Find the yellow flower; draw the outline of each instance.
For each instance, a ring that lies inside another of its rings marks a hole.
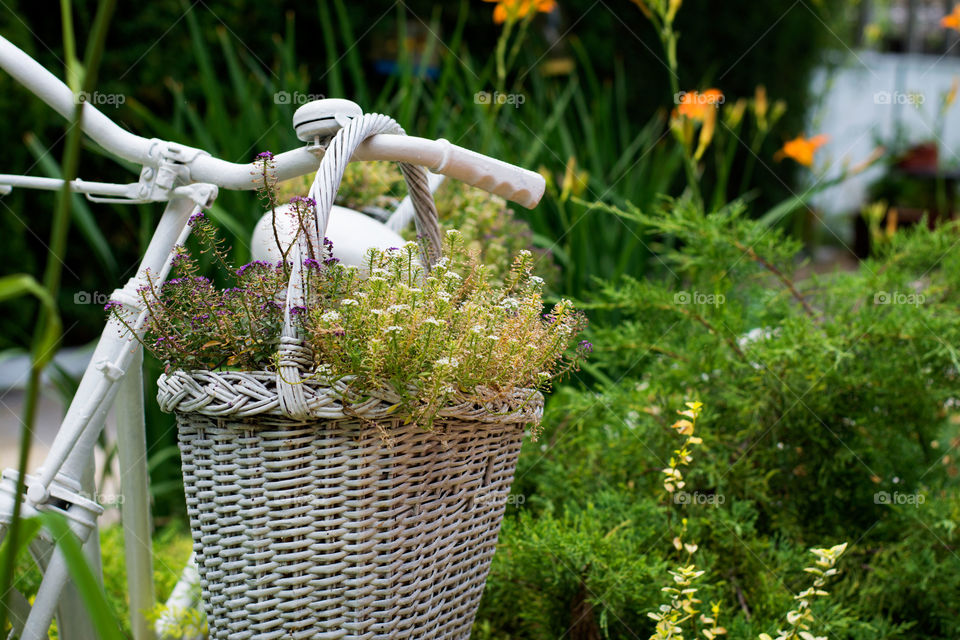
[[[953,11],[949,14],[940,19],[940,25],[945,28],[953,29],[960,32],[960,5],[955,5]]]
[[[698,146],[694,155],[694,160],[699,161],[702,157],[711,142],[715,132],[717,115],[715,109],[707,113],[704,119],[700,132]]]
[[[561,185],[561,193],[560,197],[561,201],[566,201],[571,195],[575,197],[581,196],[588,186],[589,174],[585,171],[578,171],[575,156],[570,156],[566,165],[563,179]]]
[[[682,3],[682,0],[669,0],[667,13],[664,19],[669,23],[673,21]]]
[[[740,98],[734,103],[725,107],[723,115],[728,127],[733,129],[739,126],[745,113],[748,103],[745,98]]]
[[[672,428],[678,431],[682,435],[692,435],[694,431],[694,427],[693,423],[688,420],[679,420],[673,424]]]
[[[821,134],[808,139],[801,135],[791,140],[787,141],[779,151],[775,154],[774,158],[779,161],[786,157],[790,158],[807,167],[812,167],[815,152],[822,146],[829,141],[829,136]]]
[[[764,85],[758,85],[755,89],[755,96],[753,102],[753,107],[754,113],[759,129],[764,132],[768,129],[767,117],[769,106],[766,89]]]
[[[514,21],[525,17],[532,12],[541,12],[548,13],[554,10],[556,6],[556,0],[483,0],[486,2],[495,2],[496,6],[494,10],[493,18],[495,23],[500,24],[506,22],[507,20]]]

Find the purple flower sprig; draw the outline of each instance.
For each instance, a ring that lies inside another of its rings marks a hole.
[[[312,198],[305,196],[294,196],[289,200],[289,204],[293,207],[300,213],[304,214],[313,212],[317,205],[316,201]]]

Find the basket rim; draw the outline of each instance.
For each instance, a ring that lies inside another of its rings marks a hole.
[[[278,388],[280,383],[277,371],[248,371],[174,370],[159,376],[157,400],[163,412],[183,414],[191,413],[214,417],[250,418],[255,417],[288,418],[281,408]],[[398,411],[401,396],[389,387],[366,391],[362,398],[349,385],[354,376],[346,376],[332,382],[313,378],[302,381],[311,419],[394,419],[407,417],[409,413]],[[507,392],[498,392],[479,386],[474,394],[457,393],[435,413],[437,418],[493,423],[539,424],[543,411],[544,397],[537,389],[516,388]],[[343,401],[352,397],[357,400]]]

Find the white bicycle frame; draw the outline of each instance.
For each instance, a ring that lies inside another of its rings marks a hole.
[[[123,518],[132,630],[136,640],[153,638],[153,630],[142,613],[154,604],[147,460],[142,379],[142,353],[138,342],[124,336],[118,321],[112,318],[106,325],[43,465],[25,478],[27,490],[20,507],[24,517],[51,510],[63,514],[85,546],[89,560],[99,567],[97,519],[103,509],[87,496],[95,495],[92,474],[93,453],[109,408],[116,407]],[[219,189],[253,190],[260,165],[231,163],[214,157],[202,150],[163,140],[142,138],[123,129],[89,103],[83,103],[80,125],[84,133],[109,153],[142,166],[139,181],[127,185],[73,180],[69,188],[96,202],[142,203],[167,202],[166,207],[135,276],[112,294],[111,300],[142,313],[137,290],[147,282],[147,273],[154,282],[167,278],[172,250],[189,235],[188,219],[193,213],[214,203]],[[529,208],[538,204],[546,185],[541,175],[462,148],[443,140],[384,134],[373,136],[361,145],[351,160],[382,160],[421,164],[434,172],[466,182]],[[44,575],[32,608],[18,593],[10,600],[14,631],[24,640],[43,640],[56,614],[60,637],[66,640],[94,638],[93,631],[74,586],[70,581],[64,559],[50,539],[37,539],[30,548]],[[0,66],[69,121],[78,105],[72,90],[32,58],[0,36]],[[316,171],[323,140],[274,156],[274,177],[281,181]],[[14,511],[18,471],[5,470],[0,481],[0,534],[4,534]],[[14,188],[61,189],[65,182],[58,179],[0,174],[0,194]],[[410,218],[403,205],[387,225],[396,230]]]

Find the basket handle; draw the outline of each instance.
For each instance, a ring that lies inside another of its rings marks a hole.
[[[290,418],[304,420],[311,416],[301,376],[313,365],[313,351],[306,345],[294,320],[294,310],[305,306],[304,286],[307,278],[307,268],[303,261],[311,257],[322,263],[327,256],[323,242],[334,200],[347,165],[359,145],[369,137],[382,133],[406,135],[401,126],[389,116],[378,114],[365,114],[353,118],[335,134],[327,146],[309,193],[315,204],[313,217],[300,232],[291,254],[291,271],[284,308],[284,323],[280,341],[277,366],[278,374],[277,386],[281,411]],[[429,186],[427,172],[422,166],[405,163],[398,163],[405,180],[414,209],[417,234],[421,241],[423,266],[428,270],[441,258],[441,237],[438,213]]]

